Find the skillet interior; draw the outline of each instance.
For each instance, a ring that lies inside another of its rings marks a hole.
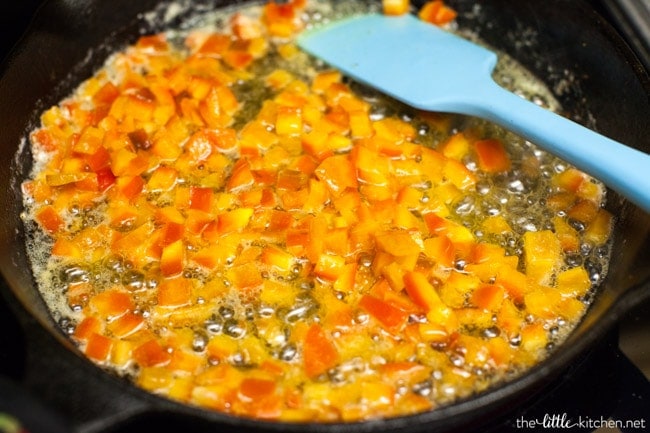
[[[112,51],[134,41],[140,32],[154,30],[151,23],[138,18],[138,13],[152,9],[157,2],[153,0],[138,1],[118,0],[110,2],[66,0],[46,3],[29,34],[4,66],[0,89],[0,118],[4,122],[0,134],[0,143],[3,147],[2,178],[5,183],[0,200],[6,210],[0,230],[1,245],[7,253],[0,258],[2,272],[11,290],[10,297],[24,322],[32,341],[28,362],[26,382],[35,390],[55,395],[52,403],[64,413],[75,413],[74,420],[86,431],[99,431],[139,412],[171,410],[208,423],[222,422],[232,430],[248,427],[261,427],[273,431],[293,430],[285,426],[239,420],[162,401],[121,382],[82,359],[52,321],[34,285],[24,247],[24,235],[19,215],[22,210],[19,184],[30,168],[31,157],[27,148],[16,149],[22,137],[36,124],[38,113],[66,96],[81,79],[91,74]],[[646,152],[650,151],[648,118],[650,113],[648,77],[614,33],[583,3],[564,0],[542,2],[448,0],[460,12],[460,26],[479,29],[479,35],[489,43],[509,53],[547,82],[571,117],[616,139]],[[602,288],[583,322],[554,356],[516,381],[487,394],[438,411],[387,422],[337,426],[339,431],[446,429],[461,422],[458,415],[464,414],[463,422],[482,417],[525,392],[531,392],[556,375],[572,360],[600,338],[629,307],[647,296],[650,271],[650,217],[610,191],[608,207],[618,218],[613,254],[616,259]],[[328,427],[311,425],[309,430],[326,431]],[[479,4],[479,14],[473,13],[475,4]],[[44,362],[43,350],[50,361]],[[211,3],[203,0],[199,6]]]

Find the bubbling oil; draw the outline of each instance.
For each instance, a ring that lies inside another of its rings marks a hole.
[[[447,132],[432,127],[419,112],[360,84],[347,80],[347,84],[365,101],[371,104],[371,118],[375,120],[396,117],[410,124],[417,132],[416,143],[436,149],[452,134],[459,131],[472,131],[479,136],[498,138],[505,144],[512,163],[511,169],[504,173],[488,174],[480,171],[475,160],[469,156],[462,161],[477,177],[476,188],[464,194],[449,206],[451,219],[468,229],[478,240],[502,246],[508,255],[522,257],[522,237],[524,233],[553,229],[553,218],[559,215],[547,207],[545,200],[554,189],[552,177],[570,167],[566,163],[508,131],[481,119],[458,115],[445,115],[451,126]],[[213,313],[205,321],[184,323],[192,331],[191,350],[202,355],[214,337],[221,337],[241,341],[252,334],[259,339],[278,362],[292,363],[301,358],[301,348],[291,338],[295,323],[319,321],[325,307],[316,294],[315,286],[322,285],[318,279],[304,273],[299,262],[287,275],[271,270],[262,273],[262,278],[290,284],[296,297],[290,304],[281,306],[267,305],[252,295],[242,296],[223,272],[210,273],[198,267],[184,269],[183,277],[211,287],[223,296],[215,299],[196,298],[196,305],[211,304]],[[156,295],[161,279],[153,267],[138,267],[118,255],[109,255],[92,263],[75,263],[51,257],[52,241],[35,226],[31,200],[27,197],[25,219],[31,235],[27,246],[41,293],[56,320],[66,334],[73,335],[77,324],[83,319],[83,306],[89,299],[82,297],[71,303],[69,294],[80,284],[92,284],[97,294],[117,285],[123,286],[135,302],[134,312],[149,322],[156,307]],[[517,367],[499,375],[487,369],[468,365],[463,351],[449,351],[445,343],[432,343],[421,356],[439,357],[441,365],[447,364],[476,378],[472,389],[462,389],[457,384],[445,380],[448,374],[442,369],[433,369],[430,376],[414,384],[403,384],[395,391],[402,396],[411,393],[434,402],[434,406],[448,404],[520,374]],[[256,116],[265,100],[272,96],[263,78],[280,67],[307,81],[328,66],[301,52],[288,61],[272,48],[269,55],[254,64],[251,70],[252,79],[240,81],[233,86],[234,93],[246,106],[237,113],[234,124],[239,129]],[[559,111],[560,105],[546,86],[513,59],[501,53],[494,78],[498,83],[548,109]],[[303,15],[308,27],[355,13],[378,11],[377,2],[338,2],[334,8],[329,1],[312,2]],[[595,288],[607,272],[609,253],[607,246],[595,247],[585,241],[578,252],[564,257],[566,269],[584,265]],[[365,360],[357,357],[343,361],[318,380],[336,387],[351,383],[385,361],[378,354],[375,359]],[[71,233],[107,223],[106,203],[97,200],[92,207],[71,203],[64,224]],[[230,9],[198,17],[186,30],[170,30],[168,40],[180,41],[198,25],[209,27],[215,23],[225,23],[234,10]],[[543,325],[550,335],[546,349],[549,353],[566,338],[576,323],[559,318]],[[208,357],[207,362],[213,366],[226,363],[241,369],[254,367],[250,351],[236,350],[225,359]],[[512,232],[497,234],[484,232],[483,221],[499,215],[512,227]],[[484,339],[497,338],[502,334],[494,319],[492,323],[464,331]],[[120,366],[106,366],[127,377],[138,377],[139,367],[133,362]],[[370,338],[377,347],[390,347],[392,336],[373,330]],[[358,259],[359,273],[370,275],[373,256],[361,254]],[[356,325],[366,325],[371,319],[367,312],[357,309],[353,320]],[[421,202],[427,203],[431,184],[413,185],[421,194]],[[259,5],[236,10],[252,17],[260,16]],[[165,334],[169,325],[163,322],[150,325],[156,334]],[[409,325],[427,321],[423,315],[411,314]],[[162,194],[152,199],[161,207],[171,201]],[[509,341],[510,346],[517,347],[521,344],[521,335],[515,335]],[[453,264],[457,271],[464,272],[466,263],[459,259]],[[128,233],[132,228],[128,220],[116,230]],[[33,143],[37,160],[48,159]],[[348,294],[337,292],[335,297],[344,302]],[[570,222],[578,232],[584,229],[578,222]],[[248,244],[243,249],[266,244],[261,240],[258,245]],[[183,48],[178,46],[179,55],[183,55]],[[192,184],[192,178],[182,180]],[[589,303],[588,295],[582,301]]]

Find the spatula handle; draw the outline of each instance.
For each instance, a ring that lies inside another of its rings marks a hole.
[[[641,208],[650,213],[650,155],[611,139],[551,111],[541,107],[495,84],[482,88],[486,92],[481,96],[478,110],[475,114],[499,124],[598,179]]]

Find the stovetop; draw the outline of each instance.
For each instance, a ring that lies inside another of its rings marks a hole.
[[[570,366],[540,392],[518,407],[501,415],[480,429],[485,432],[545,431],[614,432],[640,432],[650,429],[650,347],[650,303],[639,307],[621,319],[619,328],[613,330],[596,346]],[[590,0],[596,9],[611,22],[630,44],[646,68],[650,71],[650,0]],[[23,331],[7,304],[0,297],[0,379],[23,395],[20,385],[25,363]],[[0,53],[6,53],[24,30],[40,0],[25,0],[14,4],[12,13],[0,13],[2,35]],[[52,418],[38,419],[29,431],[38,433],[66,431],[56,429],[57,413],[51,413]],[[127,433],[156,428],[156,420],[148,419],[143,421],[135,420],[114,433]],[[0,433],[11,432],[7,417],[3,415],[3,407],[0,403]],[[37,396],[26,395],[30,403],[48,405]],[[615,425],[613,420],[626,421],[628,425]],[[166,429],[175,427],[166,422]],[[24,405],[18,410],[24,411]]]

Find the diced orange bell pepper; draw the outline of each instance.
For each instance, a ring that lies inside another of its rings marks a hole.
[[[342,256],[326,253],[322,253],[317,260],[314,270],[315,275],[330,281],[335,281],[343,271],[345,264],[345,260]]]
[[[89,336],[84,352],[88,357],[96,361],[106,361],[110,354],[113,343],[113,340],[110,338],[96,333],[94,333]]]
[[[274,36],[284,37],[288,37],[298,30],[299,25],[296,19],[296,7],[292,2],[286,3],[276,3],[275,1],[271,1],[266,3],[263,10],[263,15],[264,21],[270,34]]]
[[[580,239],[577,230],[574,228],[563,218],[556,216],[553,220],[554,229],[559,241],[560,241],[561,247],[564,252],[578,252],[580,245]]]
[[[564,271],[558,274],[556,283],[558,292],[567,297],[580,297],[585,295],[592,285],[588,272],[582,267],[576,267]]]
[[[212,144],[210,139],[209,139],[205,130],[200,130],[189,137],[184,146],[184,151],[190,158],[193,163],[202,163],[209,158],[212,153]]]
[[[552,180],[553,184],[554,184],[566,191],[573,193],[577,192],[581,185],[586,179],[586,175],[580,171],[574,168],[569,168],[562,172],[555,175]]]
[[[517,269],[519,260],[517,255],[507,255],[504,248],[497,245],[481,242],[473,246],[470,256],[468,257],[470,261],[466,267],[467,271],[473,273],[484,281],[492,280],[503,267]]]
[[[166,39],[163,35],[159,34],[152,35],[141,36],[136,43],[136,46],[141,49],[158,51],[159,52],[164,51],[168,49],[168,45]]]
[[[214,147],[221,152],[229,152],[236,148],[237,142],[237,138],[236,131],[231,128],[220,128],[218,129],[210,129],[204,132],[206,136],[210,141],[210,142]]]
[[[59,146],[59,140],[47,129],[39,129],[30,134],[30,141],[37,144],[47,151],[52,151],[56,150]]]
[[[475,275],[470,273],[451,272],[448,277],[440,287],[438,287],[438,295],[445,305],[455,308],[462,308],[465,303],[466,298],[480,286],[481,282],[479,278]]]
[[[253,377],[249,378],[245,378],[240,385],[239,390],[240,395],[249,401],[254,401],[272,395],[276,389],[276,381],[268,379],[256,378]]]
[[[459,132],[454,134],[445,141],[442,145],[440,149],[442,153],[445,157],[450,158],[457,160],[462,160],[468,153],[470,149],[470,141],[464,132]]]
[[[233,267],[228,274],[233,285],[235,287],[239,289],[248,289],[257,287],[263,283],[263,279],[258,265],[253,262],[249,262]]]
[[[165,160],[174,160],[180,156],[182,152],[181,144],[187,136],[187,128],[184,121],[179,116],[174,116],[169,120],[167,124],[156,133],[153,138],[153,145],[151,149],[151,153]]]
[[[454,246],[447,236],[443,235],[438,235],[424,240],[424,252],[426,256],[432,259],[437,263],[446,268],[452,268],[455,260],[455,251]]]
[[[415,241],[411,235],[407,231],[401,230],[394,230],[392,231],[387,231],[381,232],[375,235],[375,241],[380,249],[394,256],[407,256],[419,254],[422,250],[420,246]]]
[[[83,257],[83,253],[81,249],[77,243],[65,238],[61,237],[56,239],[53,246],[51,252],[53,256],[65,257],[67,258],[80,259]]]
[[[254,210],[251,208],[237,208],[219,215],[218,220],[218,229],[220,233],[226,233],[238,231],[246,227],[253,216]]]
[[[224,33],[211,33],[203,42],[197,51],[198,54],[216,56],[221,56],[231,44],[231,37]]]
[[[41,208],[36,212],[35,217],[36,220],[43,229],[52,234],[56,233],[64,227],[64,222],[52,205],[46,205]]]
[[[31,197],[37,203],[42,203],[48,199],[52,196],[52,187],[48,185],[46,181],[42,180],[29,180],[22,183],[21,187],[23,194],[27,197]]]
[[[598,205],[590,200],[579,200],[568,209],[567,214],[568,218],[582,223],[588,225],[596,216],[599,210]]]
[[[396,332],[403,328],[407,322],[410,313],[382,300],[366,294],[362,296],[361,300],[359,302],[359,307],[365,310],[377,320],[390,332]]]
[[[403,143],[407,141],[411,141],[417,134],[413,125],[403,120],[396,117],[385,117],[373,123],[377,136],[384,138],[395,143]]]
[[[513,229],[502,215],[495,215],[487,217],[482,223],[481,226],[487,233],[494,234],[501,234],[512,233]]]
[[[419,231],[423,228],[424,224],[421,224],[421,220],[408,209],[403,206],[395,205],[395,215],[393,218],[393,223],[397,228],[401,229]]]
[[[280,135],[293,135],[302,133],[303,126],[301,112],[300,108],[294,107],[284,107],[282,106],[277,109],[275,128],[276,133]]]
[[[184,224],[184,229],[188,232],[194,234],[201,234],[216,220],[216,216],[212,213],[201,210],[193,209],[189,208],[186,212],[186,218]]]
[[[142,315],[129,312],[109,323],[107,327],[110,333],[117,338],[124,338],[136,332],[144,326],[144,319]]]
[[[571,207],[575,202],[577,200],[577,196],[573,192],[562,191],[551,194],[547,197],[546,202],[547,206],[551,209],[557,211],[565,211]]]
[[[184,267],[185,253],[185,248],[182,238],[163,247],[160,262],[160,270],[163,275],[168,277],[176,275],[181,273]]]
[[[470,300],[470,302],[480,308],[493,311],[498,310],[502,303],[505,295],[505,290],[502,286],[495,284],[481,284],[477,289],[473,291]]]
[[[389,161],[374,151],[362,145],[358,145],[353,148],[349,157],[356,168],[360,179],[367,183],[375,185],[383,186],[388,184],[389,170]]]
[[[236,192],[251,186],[255,183],[255,179],[252,173],[250,168],[250,164],[247,159],[239,159],[233,168],[230,176],[227,183],[227,189],[232,192]]]
[[[581,318],[585,311],[587,306],[584,302],[578,299],[572,298],[563,298],[557,305],[556,303],[554,310],[557,316],[561,317],[570,322],[574,323]]]
[[[444,218],[433,212],[427,212],[422,216],[425,222],[430,233],[436,235],[445,234],[448,225],[448,221]]]
[[[110,154],[105,147],[101,146],[93,153],[86,156],[85,160],[90,170],[97,172],[98,170],[103,169],[109,166],[110,160]]]
[[[209,128],[219,129],[229,126],[232,121],[232,116],[240,104],[232,92],[227,86],[212,86],[206,96],[199,104],[199,113]],[[228,51],[224,54],[229,56],[228,58],[234,67],[238,67],[243,63],[252,61],[251,55],[246,54],[242,57],[236,52]]]
[[[170,362],[171,356],[169,352],[155,339],[151,339],[141,344],[133,350],[133,357],[137,364],[142,367],[150,367],[158,365],[164,365]]]
[[[589,224],[584,233],[584,239],[596,245],[602,245],[607,242],[611,234],[614,221],[614,216],[608,211],[602,208],[600,208],[594,218]]]
[[[385,382],[362,382],[361,389],[361,398],[365,401],[367,401],[372,410],[380,410],[385,409],[394,405],[396,397],[395,398],[396,392],[395,385]]]
[[[468,169],[465,165],[458,161],[451,159],[446,159],[443,169],[443,176],[447,179],[460,190],[465,190],[474,186],[476,182],[476,175]]]
[[[505,299],[503,302],[501,307],[497,314],[497,326],[501,329],[503,334],[509,338],[513,337],[519,334],[521,327],[524,322],[523,313],[514,305],[513,301],[509,299]]]
[[[347,155],[336,155],[327,158],[316,168],[315,172],[316,176],[327,184],[329,188],[334,194],[339,195],[344,192],[347,188],[357,188],[358,184],[356,171],[353,165]]]
[[[479,167],[484,171],[490,173],[494,173],[508,171],[511,166],[510,158],[504,147],[503,142],[498,139],[486,139],[477,141],[474,144],[474,148],[477,155],[478,163]]]
[[[308,229],[289,229],[286,234],[286,247],[291,248],[298,247],[300,250],[304,248],[309,244],[310,235]]]
[[[172,167],[168,166],[161,165],[155,169],[149,178],[147,182],[147,189],[153,192],[166,191],[172,188],[177,180],[178,174],[177,170]]]
[[[102,86],[92,97],[94,102],[100,105],[110,105],[115,99],[119,94],[119,89],[111,82],[109,81],[102,85]]]
[[[523,236],[523,244],[526,275],[539,285],[549,285],[554,275],[561,265],[561,247],[560,242],[555,234],[550,229],[537,232],[526,232]]]
[[[321,94],[326,92],[329,87],[333,84],[341,82],[342,76],[341,72],[337,70],[331,69],[325,71],[321,71],[316,75],[312,81],[311,85],[311,89],[313,92]]]
[[[382,0],[382,10],[384,14],[394,16],[402,15],[406,14],[409,10],[410,0]]]
[[[419,18],[427,22],[437,25],[444,25],[452,21],[456,18],[457,14],[453,9],[444,4],[443,0],[432,0],[426,2],[420,10],[418,14]]]
[[[519,303],[522,302],[525,295],[530,289],[528,281],[527,275],[515,269],[503,267],[497,271],[497,274],[495,280],[495,284],[499,285],[504,287],[508,294],[514,301]]]
[[[312,130],[301,135],[301,141],[303,149],[307,154],[319,161],[321,161],[333,155],[333,150],[328,145],[328,133],[319,128],[313,128]]]
[[[192,286],[190,280],[179,277],[168,279],[161,282],[158,287],[157,300],[157,305],[167,307],[177,307],[187,305],[191,302]]]
[[[418,305],[427,311],[439,308],[444,305],[435,289],[424,274],[414,271],[405,273],[404,278],[404,282],[406,291],[411,299]]]
[[[324,329],[319,324],[312,324],[307,331],[303,345],[303,359],[305,372],[308,377],[313,378],[318,376],[336,365],[339,360],[338,350],[334,344],[327,336]]]
[[[81,134],[79,138],[72,147],[75,152],[91,155],[98,151],[102,145],[105,133],[102,129],[90,126],[84,129]]]
[[[539,357],[544,356],[544,352],[548,341],[548,333],[544,328],[542,323],[537,322],[529,325],[524,326],[521,330],[521,347],[535,356]]]
[[[275,90],[279,90],[285,87],[292,81],[295,79],[295,76],[290,72],[284,69],[276,69],[266,76],[265,80],[265,84]]]
[[[403,278],[405,271],[413,270],[413,266],[403,267],[400,263],[391,260],[387,264],[383,265],[378,265],[377,267],[380,271],[381,275],[388,281],[392,289],[397,292],[401,291],[404,287],[404,283]],[[390,259],[390,256],[385,258]]]
[[[358,267],[356,263],[349,263],[344,266],[333,285],[333,289],[339,292],[346,293],[352,293],[355,287],[355,281]]]
[[[261,262],[268,265],[273,267],[282,272],[289,272],[292,268],[295,263],[295,257],[291,254],[275,246],[268,246],[263,249],[262,254],[260,257]]]
[[[222,56],[223,62],[235,69],[243,70],[247,68],[254,60],[254,56],[249,52],[245,50],[239,49],[233,49],[232,48],[225,51]]]
[[[277,176],[275,184],[276,188],[285,190],[296,191],[306,186],[309,181],[308,176],[302,172],[297,170],[284,169],[280,169],[277,174]]]
[[[190,208],[207,212],[211,210],[212,203],[214,196],[213,192],[211,188],[200,187],[196,186],[190,186]]]
[[[579,198],[592,201],[596,203],[601,203],[604,195],[604,187],[603,185],[588,178],[580,184],[580,186],[576,192],[576,194]]]
[[[131,200],[135,200],[143,190],[145,183],[141,176],[128,176],[116,177],[115,184],[118,190],[126,199]]]
[[[355,139],[371,137],[374,131],[371,120],[366,110],[358,109],[349,112],[349,120],[351,135],[351,137]]]
[[[88,340],[92,334],[101,333],[102,329],[102,322],[95,316],[86,316],[76,327],[74,333],[74,337],[80,340]]]
[[[404,186],[398,193],[396,200],[397,203],[406,207],[410,210],[420,209],[422,205],[423,192],[411,186]]]
[[[106,318],[115,318],[120,316],[133,309],[134,305],[128,293],[112,289],[111,290],[107,290],[96,295],[90,300],[90,306],[100,316]]]

